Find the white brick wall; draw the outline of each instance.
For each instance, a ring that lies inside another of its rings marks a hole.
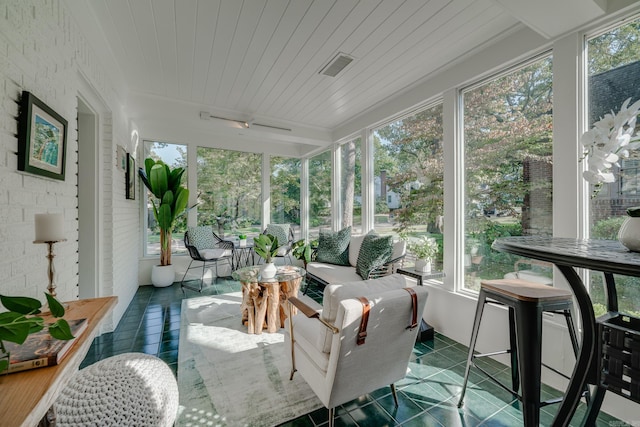
[[[139,212],[140,200],[138,184],[136,180],[136,200],[126,200],[125,172],[114,168],[117,156],[117,145],[127,146],[128,140],[125,135],[118,134],[113,139],[116,143],[110,145],[104,143],[104,154],[105,172],[104,181],[110,183],[104,194],[104,224],[118,224],[109,230],[110,235],[105,240],[105,254],[104,261],[106,265],[113,265],[114,269],[105,269],[105,281],[110,289],[105,289],[109,294],[118,295],[121,301],[127,301],[127,305],[121,303],[115,311],[116,320],[120,318],[137,289],[138,261],[140,251]],[[125,126],[112,126],[109,122],[108,128],[113,129],[121,129]],[[128,147],[127,151],[132,152],[134,148]],[[133,282],[137,286],[132,286]]]
[[[99,59],[94,54],[61,0],[0,0],[0,293],[12,295],[20,294],[44,299],[43,292],[47,287],[46,266],[46,245],[34,244],[34,214],[41,212],[64,212],[66,241],[55,245],[58,294],[61,300],[76,300],[78,293],[78,271],[77,130],[77,97],[82,73],[110,111],[121,114],[121,105]],[[100,296],[119,295],[119,304],[114,313],[115,323],[121,317],[137,288],[139,246],[138,201],[125,200],[124,173],[115,170],[116,144],[123,145],[130,151],[126,116],[112,117],[108,112],[100,121],[103,133],[100,147],[103,157],[101,203],[103,207],[104,229],[102,260],[104,269],[99,287]],[[17,133],[18,103],[23,90],[30,91],[68,121],[66,171],[66,181],[52,180],[17,171],[18,138]]]

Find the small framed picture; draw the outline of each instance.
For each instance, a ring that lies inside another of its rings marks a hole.
[[[122,146],[118,145],[117,148],[117,155],[116,164],[119,169],[126,172],[127,168],[127,154],[125,148]]]
[[[135,182],[136,172],[135,159],[131,154],[127,153],[126,158],[126,162],[127,166],[126,171],[126,198],[128,199],[135,200]]]
[[[31,93],[23,90],[19,118],[19,125],[18,170],[59,180],[65,180],[65,164],[67,137],[67,121]]]

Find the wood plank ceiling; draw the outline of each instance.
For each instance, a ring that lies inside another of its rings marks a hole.
[[[200,105],[212,113],[247,120],[251,118],[265,122],[284,123],[331,130],[415,84],[427,76],[522,24],[494,0],[90,0],[91,7],[127,85],[131,92]],[[337,77],[322,76],[319,72],[339,51],[355,58]]]

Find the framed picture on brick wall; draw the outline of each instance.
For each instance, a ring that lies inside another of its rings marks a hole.
[[[67,139],[67,121],[31,93],[23,90],[20,110],[18,136],[19,141],[18,152],[18,170],[59,180],[65,180],[65,163]]]
[[[128,199],[135,200],[135,182],[136,172],[135,159],[131,154],[127,153],[126,184],[126,198]]]
[[[117,145],[117,157],[116,164],[118,168],[126,173],[127,167],[127,153],[124,147],[119,145]]]

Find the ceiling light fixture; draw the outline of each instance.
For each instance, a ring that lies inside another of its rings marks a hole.
[[[291,132],[292,130],[291,128],[287,128],[283,127],[269,125],[257,123],[252,121],[251,124],[251,126],[255,126],[269,128],[274,129]]]
[[[201,110],[200,114],[200,118],[203,120],[207,120],[211,118],[228,121],[240,124],[241,126],[245,128],[249,128],[249,124],[247,121],[241,120],[232,119],[218,116],[212,115],[209,113]]]

